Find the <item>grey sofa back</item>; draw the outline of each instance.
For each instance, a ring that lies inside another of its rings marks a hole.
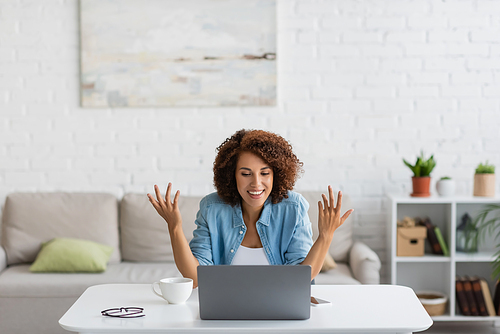
[[[129,193],[124,196],[120,205],[120,221],[121,245],[122,259],[127,261],[146,262],[156,262],[173,261],[173,256],[168,229],[165,220],[158,214],[149,201],[146,194],[137,194]],[[192,239],[193,231],[196,226],[194,222],[199,207],[199,203],[202,197],[196,196],[183,196],[179,201],[179,207],[183,220],[183,227],[184,233],[188,241]]]
[[[98,193],[65,193],[61,192],[47,193],[39,192],[37,193],[12,193],[7,196],[2,216],[2,245],[6,252],[8,265],[33,262],[41,247],[42,243],[57,237],[68,237],[85,239],[109,245],[115,248],[110,259],[109,263],[118,263],[121,259],[119,245],[118,222],[118,213],[117,198],[110,194]]]
[[[115,250],[109,263],[116,263],[121,260],[139,262],[166,262],[173,261],[173,257],[167,225],[151,205],[146,195],[130,193],[125,195],[118,206],[118,200],[112,194],[96,193],[38,193],[12,193],[7,196],[3,212],[1,243],[7,253],[7,265],[33,262],[40,249],[42,243],[56,237],[69,237],[85,239],[113,246]],[[336,231],[329,252],[337,262],[348,262],[347,256],[353,243],[353,219],[351,218]],[[182,196],[179,203],[183,221],[183,229],[188,241],[192,238],[201,196]],[[317,201],[321,200],[321,192],[300,192],[310,204],[309,215],[313,229],[313,240],[318,237],[317,225],[318,211]],[[343,195],[343,212],[352,208],[348,196]]]
[[[126,194],[123,198],[120,205],[121,251],[123,260],[143,262],[152,262],[173,261],[173,256],[167,226],[165,222],[150,204],[146,194]],[[336,261],[348,262],[348,254],[353,243],[353,230],[352,223],[352,217],[336,231],[329,252]],[[183,220],[183,231],[188,241],[192,240],[195,224],[196,214],[199,208],[200,196],[182,196],[179,201],[179,207]],[[318,213],[317,203],[321,198],[321,192],[300,192],[310,204],[309,215],[313,230],[313,239],[317,239],[318,233],[317,225]],[[352,208],[349,197],[344,195],[343,200],[343,212]]]

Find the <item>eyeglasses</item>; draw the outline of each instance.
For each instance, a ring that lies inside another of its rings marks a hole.
[[[143,313],[144,309],[140,307],[121,307],[119,308],[112,308],[101,311],[102,316],[114,317],[121,318],[134,318],[143,317],[146,315]]]

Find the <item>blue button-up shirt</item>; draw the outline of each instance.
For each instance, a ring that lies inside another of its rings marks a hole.
[[[291,265],[300,264],[304,260],[312,246],[312,227],[307,213],[309,205],[302,195],[289,191],[288,198],[284,198],[280,203],[272,204],[270,197],[266,200],[260,217],[256,224],[256,228],[268,260],[271,265]],[[190,243],[190,247],[193,254],[198,260],[200,265],[230,265],[244,237],[247,230],[244,222],[240,205],[232,206],[224,202],[215,192],[203,198],[200,202],[200,206],[195,223],[198,227],[193,233],[193,238]]]

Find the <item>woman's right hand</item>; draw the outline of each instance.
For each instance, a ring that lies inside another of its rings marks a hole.
[[[151,203],[161,217],[163,217],[167,223],[174,257],[175,264],[183,277],[188,277],[193,279],[193,287],[197,287],[197,267],[199,263],[196,257],[193,255],[182,229],[182,219],[178,204],[180,194],[180,190],[176,192],[173,202],[170,200],[172,184],[169,182],[166,193],[165,198],[162,198],[160,191],[157,185],[154,186],[156,195],[156,200],[149,192],[147,195]]]
[[[179,194],[180,196],[180,192],[178,189],[172,203],[170,198],[172,185],[173,184],[169,183],[167,189],[165,199],[162,198],[159,188],[156,184],[154,187],[155,188],[156,200],[152,195],[148,193],[147,195],[151,203],[156,210],[160,216],[164,218],[168,225],[169,230],[182,226],[182,219],[178,204]]]

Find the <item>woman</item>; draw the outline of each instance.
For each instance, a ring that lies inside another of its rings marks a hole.
[[[278,264],[289,265],[302,264],[311,266],[311,280],[319,273],[336,229],[341,226],[353,211],[352,209],[341,216],[342,193],[338,192],[337,207],[334,206],[334,197],[332,187],[328,187],[329,199],[322,193],[322,201],[318,202],[319,213],[318,222],[319,236],[313,245],[311,225],[307,213],[309,205],[301,195],[291,191],[302,170],[302,164],[295,155],[290,144],[283,138],[273,133],[260,130],[240,130],[220,144],[214,164],[214,184],[217,192],[204,197],[201,201],[196,220],[197,228],[189,245],[182,229],[182,219],[178,205],[180,191],[176,192],[173,203],[170,199],[172,184],[168,185],[165,200],[161,196],[158,186],[155,185],[156,200],[150,193],[148,198],[156,210],[167,221],[176,266],[183,276],[193,279],[195,288],[197,284],[197,266],[216,264]]]

